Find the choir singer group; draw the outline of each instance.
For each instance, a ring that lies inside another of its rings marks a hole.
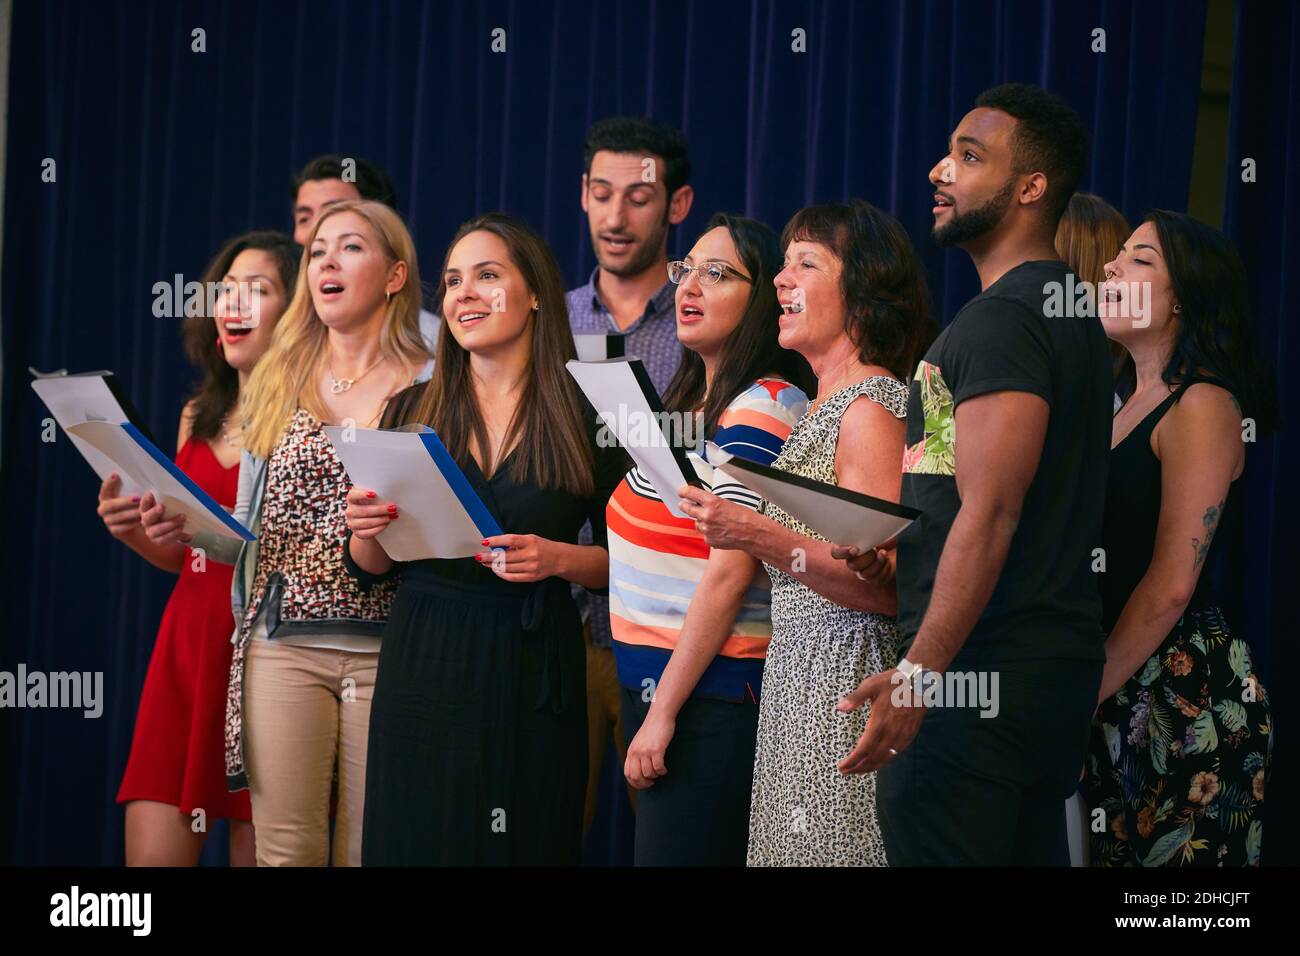
[[[1270,707],[1245,638],[1226,621],[1207,571],[1254,437],[1276,422],[1275,379],[1258,354],[1243,262],[1221,233],[1179,212],[1151,210],[1135,228],[1101,198],[1076,191],[1090,156],[1088,130],[1062,99],[1037,87],[1011,83],[981,93],[916,189],[932,199],[932,241],[969,254],[982,288],[940,332],[913,240],[892,215],[860,199],[796,210],[783,228],[720,211],[668,261],[669,233],[696,205],[686,136],[651,120],[617,117],[594,123],[586,141],[580,196],[598,266],[572,288],[539,233],[511,215],[487,211],[462,224],[424,279],[387,173],[357,157],[320,156],[292,178],[293,233],[249,231],[223,244],[202,277],[228,291],[182,327],[197,383],[179,418],[175,464],[257,537],[246,543],[187,526],[187,515],[105,479],[97,507],[111,535],[178,579],[156,636],[121,789],[128,865],[195,865],[205,842],[191,815],[229,819],[231,865],[577,865],[596,808],[601,761],[614,744],[635,810],[636,865],[1068,865],[1064,800],[1083,794],[1093,865],[1258,865],[1272,746]],[[364,429],[430,426],[497,528],[471,557],[394,561],[384,541],[418,503],[353,483],[325,429],[341,423]],[[601,418],[569,372],[577,334],[613,336],[641,362],[665,408],[696,423],[699,479],[665,496],[623,448],[603,439]],[[823,535],[716,467],[731,456],[919,511],[897,538],[861,549]]]

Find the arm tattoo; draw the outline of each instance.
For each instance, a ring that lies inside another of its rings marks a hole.
[[[1192,539],[1194,554],[1194,570],[1199,570],[1207,557],[1216,529],[1226,503],[1226,497],[1218,505],[1207,508],[1202,520],[1205,531],[1204,539],[1196,538]]]

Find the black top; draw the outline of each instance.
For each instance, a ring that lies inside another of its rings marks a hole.
[[[961,437],[956,434],[955,408],[967,399],[995,391],[1025,391],[1040,395],[1051,407],[1039,466],[1026,494],[1020,519],[994,592],[960,652],[967,660],[1104,659],[1100,600],[1090,562],[1100,541],[1113,406],[1113,386],[1107,341],[1098,319],[1063,316],[1052,305],[1067,287],[1068,268],[1060,261],[1033,261],[1019,265],[969,302],[930,347],[911,384],[901,502],[924,513],[900,535],[898,553],[899,626],[904,654],[913,641],[927,609],[939,559],[960,504],[955,479],[955,458]]]
[[[577,545],[579,532],[589,520],[594,532],[594,544],[607,548],[605,517],[606,502],[628,469],[625,454],[618,446],[602,448],[596,440],[599,420],[594,410],[583,400],[582,407],[595,464],[592,497],[582,499],[561,488],[539,488],[531,476],[523,484],[512,481],[508,467],[519,446],[499,463],[491,479],[487,479],[471,455],[457,462],[472,487],[502,529],[506,534],[533,534],[555,541]],[[387,579],[400,571],[404,580],[426,579],[436,583],[494,589],[523,594],[535,588],[534,584],[505,581],[472,557],[398,562],[384,575],[375,575],[360,569],[352,559],[348,547],[349,534],[344,543],[345,567],[366,586]],[[406,425],[427,383],[418,383],[393,396],[383,417],[380,427],[393,428]]]
[[[1146,573],[1152,560],[1162,501],[1161,463],[1151,448],[1151,436],[1156,426],[1196,379],[1181,386],[1145,417],[1111,452],[1102,538],[1107,570],[1098,576],[1103,608],[1103,629],[1108,633],[1112,630],[1134,589]],[[1201,573],[1187,610],[1199,609],[1214,603],[1208,574]],[[1212,565],[1218,552],[1219,539],[1214,537],[1202,571]]]

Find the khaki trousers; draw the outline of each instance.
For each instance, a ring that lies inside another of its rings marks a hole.
[[[326,866],[330,860],[329,823],[334,772],[337,767],[338,785],[333,846],[333,865],[360,866],[369,719],[378,654],[285,645],[273,641],[251,640],[248,645],[244,690],[245,753],[259,866]]]

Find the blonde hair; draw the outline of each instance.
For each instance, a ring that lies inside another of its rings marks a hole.
[[[1131,231],[1127,221],[1120,212],[1100,197],[1090,193],[1076,192],[1069,201],[1059,223],[1055,237],[1055,246],[1058,256],[1067,264],[1078,279],[1098,284],[1104,281],[1104,265],[1117,256],[1121,247],[1127,240]]]
[[[368,221],[390,265],[401,260],[407,265],[406,283],[389,300],[380,334],[381,355],[405,363],[423,364],[430,357],[419,328],[421,300],[417,258],[412,238],[397,212],[379,202],[360,200],[331,205],[321,214],[306,244],[290,304],[276,326],[267,353],[259,360],[242,393],[241,416],[245,448],[258,457],[269,458],[299,406],[320,420],[328,420],[328,412],[321,401],[316,376],[327,347],[328,330],[316,312],[308,283],[308,267],[311,244],[322,224],[330,217],[351,211]]]
[[[1117,209],[1095,194],[1076,191],[1070,199],[1059,222],[1054,243],[1058,255],[1079,280],[1091,282],[1095,291],[1105,279],[1105,264],[1115,258],[1131,233],[1127,220]],[[1118,379],[1129,360],[1127,350],[1112,340],[1108,345],[1114,376]]]

